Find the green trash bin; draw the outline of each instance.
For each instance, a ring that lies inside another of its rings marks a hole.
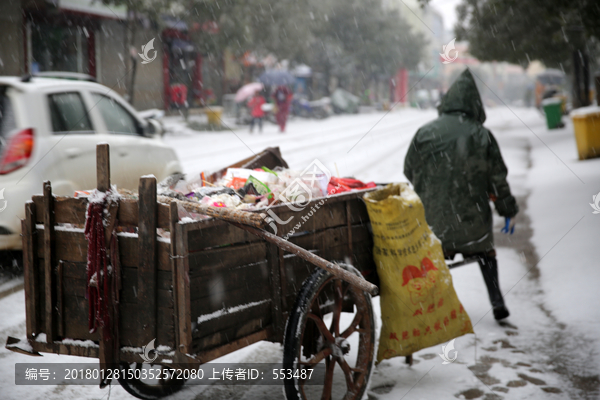
[[[554,97],[553,98],[549,98],[542,101],[542,106],[546,117],[547,125],[548,129],[554,129],[563,127],[564,125],[562,122],[562,99]]]

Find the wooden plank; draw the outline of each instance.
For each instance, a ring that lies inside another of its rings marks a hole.
[[[178,298],[178,288],[177,284],[178,279],[177,272],[177,227],[179,219],[178,212],[178,208],[176,203],[172,203],[169,205],[170,217],[170,255],[171,277],[172,287],[173,309],[174,326],[179,327]],[[179,329],[174,329],[175,343],[175,348],[177,349],[180,343],[179,334]]]
[[[350,209],[351,221],[353,225],[369,224],[370,222],[367,209],[365,204],[362,198],[353,199],[346,201]]]
[[[124,267],[126,268],[122,268],[122,293],[129,292],[133,293],[133,294],[136,299],[139,294],[137,292],[138,272],[137,268]],[[170,271],[166,271],[158,270],[157,273],[157,282],[156,289],[161,290],[168,291],[172,289],[172,279]]]
[[[75,296],[65,293],[64,296],[64,307],[65,311],[64,315],[65,331],[64,336],[70,338],[78,340],[87,340],[100,341],[100,331],[90,333],[88,329],[88,300],[81,296]],[[119,341],[122,346],[140,347],[148,343],[144,341],[138,336],[137,315],[137,304],[121,303],[118,318],[119,319],[120,331]],[[158,343],[175,348],[174,336],[173,313],[173,309],[166,307],[157,307],[157,322],[160,327],[156,337]]]
[[[87,281],[84,279],[80,279],[69,277],[63,277],[68,283],[62,289],[63,295],[85,297],[87,290]],[[125,285],[121,292],[120,302],[124,304],[136,304],[138,303],[134,286],[137,283],[137,271],[133,269],[128,269],[128,271],[133,271],[133,274],[128,274],[128,277],[134,276],[136,280],[128,282],[125,278]],[[158,288],[156,292],[157,298],[157,302],[160,306],[168,308],[173,308],[173,297],[170,289],[162,289]],[[63,275],[66,267],[62,262],[60,265],[63,269]],[[59,300],[57,296],[57,302]]]
[[[139,199],[138,256],[139,260],[138,267],[138,282],[137,286],[138,296],[138,313],[137,317],[139,333],[142,342],[147,343],[156,338],[157,327],[156,308],[156,284],[157,278],[156,257],[157,253],[156,236],[157,223],[156,178],[152,177],[140,177],[139,194]]]
[[[29,342],[35,351],[41,352],[76,356],[94,358],[98,358],[99,351],[98,347],[85,346],[81,346],[66,344],[60,342],[50,343],[44,343],[33,340]]]
[[[118,213],[119,226],[137,227],[139,223],[138,217],[139,215],[139,207],[138,200],[128,199],[120,199],[120,207]],[[170,229],[170,211],[169,206],[158,203],[157,206],[157,227],[164,229]]]
[[[37,316],[37,323],[38,331],[36,334],[36,338],[40,332],[44,332],[45,322],[45,315],[46,317],[45,308],[46,299],[45,292],[45,262],[43,258],[38,258],[37,263],[34,267],[36,271],[38,278],[36,282],[37,288],[38,307]]]
[[[37,261],[37,239],[38,233],[35,226],[36,216],[36,209],[34,203],[28,202],[25,206],[25,218],[22,222],[23,242],[24,283],[26,304],[26,325],[27,337],[31,339],[38,333],[38,312],[41,306],[39,299],[39,294],[37,289],[39,280]]]
[[[62,197],[58,196],[54,198],[55,223],[68,223],[81,225],[85,225],[85,217],[88,202],[86,198],[82,198]],[[138,227],[138,201],[133,199],[121,199],[117,216],[119,226]],[[158,203],[158,227],[165,229],[169,229],[170,225],[170,215],[169,206]],[[32,199],[38,212],[38,216],[37,223],[43,223],[43,196],[32,196]]]
[[[55,239],[54,244],[54,255],[56,260],[63,260],[77,262],[87,262],[87,241],[82,229],[79,231],[67,231],[54,229],[53,235]],[[44,249],[44,241],[45,229],[39,229],[40,234],[38,236],[37,248],[38,258],[45,258]]]
[[[257,330],[263,329],[270,325],[272,321],[270,310],[271,306],[270,301],[249,308],[239,312],[224,315],[218,318],[200,323],[193,336],[193,345],[194,351],[199,351],[218,346],[247,335]]]
[[[283,338],[285,327],[285,322],[283,319],[283,306],[281,282],[279,259],[279,249],[275,244],[269,243],[267,246],[267,258],[270,276],[268,286],[270,289],[270,295],[272,300],[271,305],[271,310],[274,332],[275,336]]]
[[[176,236],[178,239],[176,243],[177,253],[177,302],[178,320],[179,324],[177,328],[179,331],[179,349],[181,353],[186,354],[191,353],[192,339],[191,316],[190,282],[189,273],[189,263],[187,247],[189,242],[188,233],[183,224],[178,223],[176,227]]]
[[[342,280],[351,284],[373,295],[379,294],[379,289],[374,285],[331,262],[310,252],[305,249],[266,231],[235,223],[231,224],[252,233],[272,243],[276,243],[281,248],[296,255],[325,270]]]
[[[193,280],[197,277],[202,277],[211,276],[215,273],[224,269],[231,269],[244,268],[244,266],[257,263],[266,262],[267,258],[266,249],[266,243],[262,242],[256,243],[246,243],[219,248],[206,250],[190,254],[189,257],[190,279]]]
[[[57,321],[57,333],[59,337],[64,337],[64,321],[63,286],[64,282],[63,275],[63,265],[60,261],[57,268],[57,292],[56,299]],[[69,282],[70,287],[71,282]]]
[[[55,342],[51,344],[33,341],[29,342],[35,351],[46,353],[52,353],[64,355],[69,355],[92,358],[98,358],[99,348],[91,346],[82,346],[71,344],[67,344],[60,342]],[[127,362],[140,362],[139,354],[125,350],[121,350],[120,356],[120,360]],[[174,358],[159,353],[159,357],[155,360],[157,363],[166,360],[171,360]],[[191,368],[195,363],[190,363]]]
[[[68,231],[55,229],[54,233],[55,241],[55,246],[54,250],[56,259],[78,263],[83,263],[87,262],[87,243],[83,231]],[[122,267],[132,267],[137,268],[138,264],[138,260],[139,248],[137,235],[129,236],[132,234],[119,234],[118,238],[120,258]],[[170,248],[170,243],[162,241],[157,241],[157,266],[158,270],[171,272]],[[37,230],[42,233],[38,235],[36,245],[38,258],[44,258],[44,247],[43,234],[44,230]]]
[[[285,256],[284,258],[285,253],[282,248],[278,248],[279,269],[280,275],[280,285],[282,293],[281,292],[282,300],[282,305],[284,312],[288,309],[288,303],[286,299],[288,295],[287,286],[286,281],[287,283],[287,276],[285,262]],[[289,306],[291,307],[291,303]]]
[[[225,245],[232,245],[236,244],[258,242],[262,240],[253,235],[240,229],[234,227],[228,223],[223,221],[208,220],[183,224],[188,233],[189,241],[189,252],[192,253],[210,248],[222,247]]]
[[[246,286],[237,289],[224,291],[221,297],[212,293],[208,296],[191,300],[191,312],[192,320],[195,321],[200,315],[209,315],[224,309],[229,309],[246,304],[263,301],[270,298],[270,288],[265,285],[261,287],[254,285],[246,287]]]
[[[120,342],[122,346],[141,347],[149,343],[137,335],[138,327],[137,312],[138,308],[136,304],[132,304],[122,303],[120,307],[120,325],[121,329],[120,336]],[[156,338],[155,346],[164,345],[175,349],[175,328],[173,324],[173,308],[158,306],[156,311],[158,328],[156,334],[152,339]]]
[[[45,181],[43,186],[44,202],[44,208],[43,212],[44,218],[44,259],[45,281],[45,331],[48,343],[53,342],[55,336],[54,332],[53,313],[54,302],[53,297],[53,258],[54,236],[53,200],[51,184],[49,181]]]
[[[269,327],[234,341],[231,341],[224,345],[210,350],[200,352],[194,357],[204,364],[224,355],[225,355],[262,340],[269,340],[273,335],[273,330]]]
[[[216,269],[210,274],[198,276],[190,278],[191,298],[192,302],[200,298],[210,297],[213,302],[220,304],[236,291],[243,291],[245,290],[249,292],[254,290],[267,291],[270,284],[270,274],[268,265],[266,259],[265,261],[235,268],[226,268]]]
[[[126,236],[118,235],[119,245],[119,249],[121,260],[121,265],[124,267],[138,267],[140,251],[140,245],[138,242],[138,237],[132,236]],[[162,241],[155,240],[155,245],[157,250],[155,258],[156,262],[156,268],[159,270],[171,272],[170,262],[170,243]]]
[[[117,217],[121,226],[128,226],[137,227],[138,223],[138,201],[131,199],[121,199]]]
[[[97,189],[102,192],[107,192],[110,188],[110,151],[108,143],[102,143],[96,145],[96,153],[97,185]]]
[[[347,219],[346,202],[352,203],[351,215],[355,210],[359,212],[358,216],[352,216],[354,224],[355,218],[365,222],[369,222],[366,208],[362,202],[361,197],[370,190],[366,191],[354,192],[331,196],[325,199],[321,198],[312,200],[302,211],[294,211],[286,205],[273,206],[269,209],[282,221],[290,221],[285,224],[278,224],[277,236],[283,236],[290,232],[297,224],[301,224],[295,231],[296,233],[306,231],[315,231],[345,226],[347,225]],[[233,229],[225,222],[209,219],[192,223],[185,224],[190,236],[189,249],[190,253],[209,248],[220,247],[224,245],[255,242],[261,240],[246,232]]]
[[[241,321],[234,326],[232,326],[224,330],[210,334],[204,337],[195,339],[193,342],[193,352],[196,353],[224,345],[238,339],[271,326],[271,324],[266,322],[263,318],[258,318],[256,319]]]
[[[326,199],[319,199],[312,201],[300,211],[295,211],[286,206],[273,207],[272,209],[281,221],[290,221],[285,224],[278,224],[278,229],[277,236],[285,236],[306,231],[313,231],[342,226],[346,225],[346,211],[344,202],[337,202],[331,203]]]
[[[350,201],[349,201],[345,203],[346,215],[346,219],[347,223],[346,226],[347,234],[347,238],[348,252],[347,257],[351,260],[353,255],[352,242],[352,219],[351,212]]]
[[[63,293],[64,323],[64,337],[79,340],[90,340],[99,341],[101,328],[92,333],[89,332],[88,324],[89,306],[89,302],[85,297],[68,295]]]
[[[54,198],[54,213],[55,223],[67,223],[81,225],[85,225],[85,217],[88,202],[86,198],[78,198],[58,196]],[[43,196],[32,196],[32,199],[38,212],[37,215],[36,223],[43,223]]]

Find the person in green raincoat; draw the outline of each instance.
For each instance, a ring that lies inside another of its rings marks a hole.
[[[410,181],[424,204],[427,222],[441,242],[446,258],[453,259],[458,252],[465,257],[477,256],[493,308],[494,315],[497,320],[508,317],[509,312],[505,305],[498,281],[498,270],[492,230],[492,212],[489,204],[492,200],[499,214],[505,218],[506,225],[502,232],[508,233],[514,231],[514,218],[519,209],[506,180],[507,170],[498,145],[492,133],[482,125],[486,118],[481,98],[472,75],[468,67],[457,79],[444,96],[438,109],[440,114],[437,119],[421,127],[414,136],[405,159],[404,174]]]

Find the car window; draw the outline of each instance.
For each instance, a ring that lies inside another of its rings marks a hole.
[[[119,103],[107,96],[96,93],[92,94],[95,106],[100,112],[105,123],[106,128],[110,133],[134,135],[139,135],[138,121],[123,107]]]
[[[86,109],[80,94],[75,92],[66,92],[64,93],[57,93],[48,95],[53,132],[57,133],[72,132],[82,133],[83,132],[92,133],[93,129]]]
[[[11,100],[6,93],[7,87],[3,85],[0,89],[0,146],[4,144],[4,142],[12,136],[16,130],[16,121]]]

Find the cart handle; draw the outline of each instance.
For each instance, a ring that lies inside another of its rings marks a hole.
[[[157,198],[158,202],[168,204],[172,202],[179,204],[188,211],[195,213],[201,214],[224,220],[231,223],[238,223],[252,226],[256,228],[261,228],[271,221],[270,217],[263,213],[256,213],[245,211],[234,210],[224,207],[217,207],[209,206],[189,201],[185,201],[166,196],[160,195]]]
[[[363,278],[348,271],[335,264],[324,259],[315,254],[308,251],[292,243],[266,231],[249,226],[233,222],[229,222],[234,226],[247,231],[267,241],[275,244],[280,248],[294,254],[315,265],[329,272],[336,277],[374,296],[378,294],[379,290],[377,286],[370,283]]]

